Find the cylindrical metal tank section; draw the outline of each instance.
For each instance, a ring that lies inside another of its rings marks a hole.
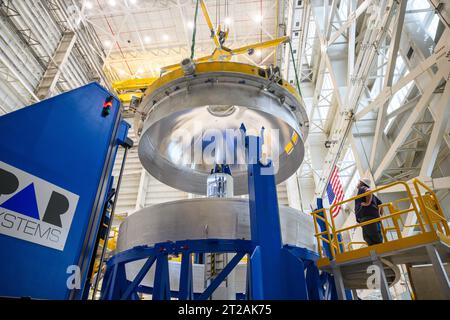
[[[247,199],[236,199],[200,198],[163,203],[143,209],[129,216],[120,226],[117,246],[117,250],[121,252],[139,245],[151,245],[169,240],[174,241],[189,239],[193,240],[202,239],[250,239],[249,203]],[[280,219],[283,239],[283,243],[305,248],[316,251],[313,220],[310,216],[292,208],[280,206]],[[231,275],[235,280],[236,292],[245,292],[246,264],[240,264]],[[204,278],[205,266],[195,264],[194,269],[194,288],[196,292],[201,292],[205,287]],[[170,262],[171,289],[177,291],[179,283],[180,262]],[[136,276],[145,261],[137,261],[126,265],[127,278],[131,280]],[[142,285],[152,286],[155,266],[154,265],[143,281]]]
[[[297,171],[304,157],[304,145],[308,132],[308,119],[300,97],[294,88],[269,72],[273,69],[264,69],[249,65],[229,62],[211,62],[194,64],[188,59],[183,61],[180,68],[161,77],[148,88],[135,118],[135,129],[140,137],[139,148],[139,157],[145,169],[158,180],[174,188],[207,197],[159,204],[139,211],[129,216],[120,226],[117,248],[119,252],[141,245],[151,245],[167,241],[209,239],[250,239],[249,202],[245,199],[233,197],[248,193],[247,167],[242,124],[246,129],[248,134],[263,135],[262,159],[271,159],[276,167],[276,182],[281,183]],[[279,212],[284,243],[315,250],[314,230],[312,217],[297,210],[281,206]],[[230,288],[217,298],[229,298],[237,292],[245,292],[246,265],[241,262],[228,277],[232,282]],[[194,264],[194,292],[201,292],[207,284],[207,265]],[[170,262],[171,289],[177,291],[179,284],[180,262]],[[133,279],[144,262],[137,261],[126,266],[127,279]],[[153,286],[154,268],[153,266],[141,284],[146,286]],[[212,170],[218,165],[226,164],[232,173]]]

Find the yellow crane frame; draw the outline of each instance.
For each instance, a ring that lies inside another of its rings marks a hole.
[[[206,56],[193,60],[196,63],[211,61],[230,61],[233,56],[249,53],[256,50],[270,48],[286,43],[291,39],[287,36],[282,37],[262,42],[253,44],[234,49],[227,48],[221,44],[220,37],[223,34],[224,40],[222,43],[228,38],[229,32],[228,28],[222,33],[222,27],[220,23],[216,30],[211,19],[206,5],[204,0],[199,0],[203,15],[210,30],[215,45],[215,49],[211,55]],[[150,86],[158,78],[154,77],[155,78],[130,79],[113,83],[113,87],[119,94],[119,98],[123,103],[127,103],[131,102],[133,96],[139,98],[143,97],[143,92],[128,92],[126,91],[140,90],[144,90]],[[180,64],[178,63],[161,68],[161,73],[169,72],[180,68]]]

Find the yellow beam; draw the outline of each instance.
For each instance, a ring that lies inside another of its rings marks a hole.
[[[119,98],[122,103],[127,103],[131,102],[132,98],[133,97],[142,98],[143,94],[144,93],[139,92],[135,92],[133,93],[129,93],[119,94]]]
[[[180,63],[176,63],[178,64],[174,64],[166,66],[162,68],[161,69],[162,72],[169,72],[181,68]],[[208,55],[194,60],[195,63],[205,62],[208,61],[212,61],[213,59],[213,55]]]
[[[130,79],[122,81],[115,82],[112,84],[113,88],[117,91],[134,90],[136,90],[149,87],[154,81],[158,79],[159,78],[142,78],[140,79]]]
[[[275,47],[281,44],[289,42],[289,37],[285,36],[287,37],[283,37],[267,41],[261,43],[257,43],[245,46],[240,48],[234,49],[223,48],[221,49],[215,49],[212,55],[205,56],[194,60],[195,63],[210,61],[225,60],[230,60],[233,55],[247,54],[250,49],[263,49],[268,48]],[[166,66],[161,69],[163,72],[167,72],[175,70],[180,68],[180,63]]]
[[[289,41],[289,37],[285,35],[285,37],[278,38],[271,40],[259,43],[257,43],[245,46],[240,48],[234,49],[231,50],[232,55],[236,55],[248,53],[249,50],[254,49],[254,50],[259,49],[263,49],[268,48],[275,47],[281,44],[287,43]]]
[[[213,35],[214,42],[217,48],[220,48],[221,46],[218,37],[216,33],[212,22],[207,8],[205,3],[204,0],[200,0],[201,8],[206,21],[209,29],[210,30],[212,35]]]

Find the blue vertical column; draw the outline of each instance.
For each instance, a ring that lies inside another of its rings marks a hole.
[[[282,259],[281,255],[282,241],[277,194],[275,179],[274,169],[271,163],[264,165],[259,161],[261,152],[261,138],[254,136],[246,136],[246,145],[248,157],[248,180],[251,234],[252,240],[257,246],[251,258],[251,287],[252,299],[285,299],[282,280]]]

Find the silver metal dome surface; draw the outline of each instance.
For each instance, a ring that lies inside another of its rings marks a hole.
[[[234,190],[236,195],[247,194],[247,166],[242,145],[238,143],[238,138],[227,139],[227,130],[238,130],[243,123],[249,132],[256,134],[264,127],[267,135],[277,132],[280,139],[265,138],[264,147],[267,153],[279,147],[279,169],[276,178],[277,183],[281,183],[296,171],[304,158],[304,142],[308,133],[308,123],[306,113],[298,97],[286,88],[287,84],[283,86],[256,75],[238,72],[218,71],[215,72],[200,72],[192,76],[182,76],[166,82],[147,93],[140,106],[137,119],[137,127],[141,135],[139,146],[139,155],[141,162],[148,172],[162,182],[177,189],[196,194],[206,194],[206,179],[215,164],[196,157],[193,150],[200,145],[200,150],[204,152],[213,141],[215,149],[212,155],[213,160],[218,158],[223,159],[226,152],[234,152],[233,163],[229,163],[234,180]],[[222,142],[204,135],[212,132],[223,138]],[[286,148],[292,141],[295,136],[295,144],[286,153]]]

